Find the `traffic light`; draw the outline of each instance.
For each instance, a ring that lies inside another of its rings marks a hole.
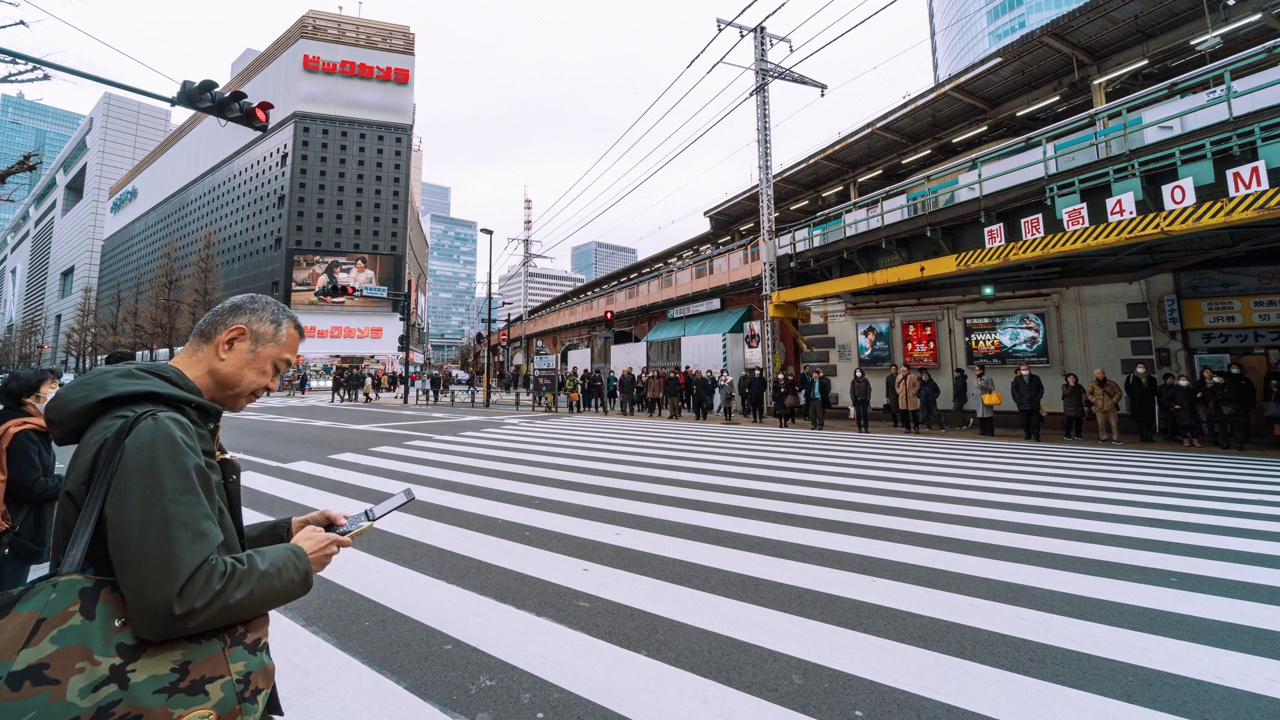
[[[42,347],[43,350],[49,350],[51,346],[48,344],[43,344]]]
[[[399,352],[404,353],[410,351],[410,346],[409,339],[407,335],[401,334],[398,339],[398,348]]]
[[[402,324],[409,322],[411,311],[410,303],[407,299],[400,303],[399,310],[399,317]]]
[[[175,105],[183,107],[218,118],[232,124],[237,124],[258,132],[266,132],[270,123],[270,111],[275,107],[272,103],[264,101],[255,103],[247,99],[247,94],[240,90],[224,93],[216,91],[220,84],[212,80],[207,79],[200,81],[183,81],[178,93],[173,100]]]
[[[324,288],[324,295],[335,298],[342,298],[354,296],[357,291],[353,286],[346,286],[335,283],[329,285]]]
[[[606,310],[604,313],[604,322],[606,330],[613,330],[614,311],[610,310]]]

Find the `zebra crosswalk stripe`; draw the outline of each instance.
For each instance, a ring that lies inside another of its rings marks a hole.
[[[690,633],[706,633],[707,652],[732,659],[736,642],[767,667],[785,665],[784,657],[835,673],[822,687],[837,693],[844,677],[899,693],[884,705],[858,708],[883,717],[941,707],[998,718],[1154,717],[1280,716],[1280,606],[1271,590],[1280,583],[1280,523],[1270,521],[1280,503],[1275,482],[1280,462],[1254,459],[1218,465],[1181,453],[1084,451],[1077,466],[1071,454],[1018,444],[1000,444],[1001,462],[1024,470],[1003,476],[981,441],[922,437],[876,439],[869,459],[856,456],[864,436],[605,418],[559,418],[517,428],[501,427],[372,448],[243,474],[247,501],[351,508],[411,485],[419,501],[379,522],[376,530],[499,572],[527,576],[547,593],[574,593],[601,599],[610,612],[648,614],[654,636],[680,645]],[[638,718],[793,718],[815,709],[788,692],[750,688],[673,656],[655,660],[614,642],[605,629],[545,618],[530,594],[488,596],[412,570],[397,556],[346,550],[322,577],[600,706],[601,713]],[[870,621],[885,611],[908,627],[933,628],[924,634]],[[830,616],[817,610],[834,602],[852,611]],[[1196,458],[1169,475],[1162,462]],[[449,710],[449,697],[424,697],[423,701]],[[440,512],[477,522],[437,521]],[[759,582],[776,588],[756,597]]]
[[[1034,710],[1044,720],[1093,717],[1167,718],[1171,716],[938,653],[893,642],[627,572],[402,514],[387,518],[386,530],[450,551],[637,608],[656,615],[707,630],[994,717],[1008,717]],[[273,493],[316,506],[341,506],[355,504],[352,499],[282,481],[267,481],[260,476],[246,479],[248,486],[260,489],[273,488]],[[706,708],[655,708],[661,699],[643,695],[641,712],[613,707],[630,717],[708,717]],[[420,583],[417,578],[401,580],[394,566],[379,568],[383,580]],[[346,571],[338,580],[358,590],[369,582],[368,576],[358,580]],[[763,717],[744,708],[735,708],[726,718]],[[526,637],[528,620],[519,627],[504,628],[514,637]],[[440,587],[431,587],[421,595],[439,603]],[[358,563],[383,564],[357,552]],[[662,688],[661,695],[672,697],[671,688]],[[476,614],[474,599],[468,612]]]

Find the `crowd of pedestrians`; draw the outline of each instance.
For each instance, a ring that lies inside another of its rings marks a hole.
[[[726,369],[717,372],[671,367],[621,371],[573,368],[559,376],[557,391],[567,399],[569,412],[621,413],[680,419],[690,412],[695,420],[704,421],[714,414],[729,422],[737,415],[762,424],[767,413],[784,429],[806,420],[810,429],[824,430],[827,412],[832,406],[832,383],[821,368],[806,365],[799,374],[790,369],[766,379],[759,369],[747,369],[734,379]],[[1121,444],[1120,415],[1125,410],[1136,429],[1138,442],[1153,443],[1162,440],[1200,448],[1206,443],[1222,448],[1243,449],[1250,436],[1249,417],[1256,414],[1256,387],[1233,362],[1224,372],[1205,369],[1197,379],[1167,373],[1158,381],[1142,363],[1119,382],[1110,379],[1104,369],[1095,369],[1092,380],[1085,384],[1075,372],[1063,374],[1061,386],[1063,440],[1084,441],[1087,423],[1096,423],[1099,443]],[[976,426],[979,436],[994,437],[996,414],[1013,410],[1024,439],[1039,442],[1050,417],[1045,408],[1047,382],[1027,364],[1017,367],[1015,377],[1002,391],[983,365],[953,370],[950,388],[950,413],[943,411],[947,390],[929,370],[905,365],[892,365],[884,382],[884,410],[893,428],[908,434]],[[847,402],[858,433],[870,433],[875,387],[862,368],[856,368],[849,384]],[[1268,432],[1280,421],[1280,369],[1267,374],[1263,390]]]
[[[408,387],[405,374],[366,367],[338,367],[332,375],[330,404],[334,403],[336,399],[339,403],[354,402],[370,403],[381,399],[382,394],[390,394],[394,397],[399,397],[400,390]],[[293,394],[292,388],[288,394]]]

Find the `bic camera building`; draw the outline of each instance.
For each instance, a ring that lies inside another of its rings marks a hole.
[[[195,113],[111,188],[114,212],[109,216],[101,255],[100,305],[147,282],[170,240],[175,238],[184,264],[192,262],[206,230],[216,235],[225,295],[249,292],[267,294],[293,306],[308,330],[301,352],[312,359],[342,356],[353,362],[394,355],[401,324],[390,300],[329,296],[323,290],[335,283],[345,287],[379,286],[403,290],[412,195],[418,188],[411,178],[411,143],[413,122],[414,38],[408,27],[311,11],[262,52],[248,50],[236,61],[224,90],[243,89],[251,100],[274,103],[269,131],[260,133]]]

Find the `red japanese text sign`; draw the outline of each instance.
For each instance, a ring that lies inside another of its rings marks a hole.
[[[303,54],[302,66],[305,70],[327,74],[332,74],[405,84],[410,81],[411,71],[407,68],[375,65],[349,60],[324,60],[319,55]]]

